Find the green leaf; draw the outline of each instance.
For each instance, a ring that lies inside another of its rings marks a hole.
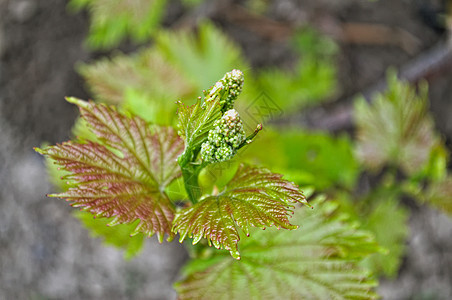
[[[194,205],[179,212],[174,219],[173,231],[180,233],[180,243],[188,236],[195,238],[193,244],[197,243],[204,237],[217,248],[223,248],[229,251],[234,258],[241,259],[237,244],[240,239],[238,228],[241,228],[248,236],[250,227],[266,228],[272,226],[288,229],[294,229],[298,227],[289,223],[289,216],[291,203],[303,203],[307,205],[305,197],[293,183],[282,179],[282,175],[271,173],[268,169],[250,167],[246,165],[241,165],[233,178],[228,184],[225,189],[216,195],[209,196]]]
[[[170,64],[178,69],[192,84],[196,86],[199,92],[212,84],[212,78],[220,78],[227,72],[233,69],[248,70],[248,65],[244,59],[239,46],[233,42],[219,29],[209,22],[204,22],[199,26],[197,35],[183,31],[177,32],[171,31],[161,32],[156,38],[156,46],[159,52]]]
[[[336,92],[337,78],[334,60],[335,53],[337,48],[333,41],[313,31],[306,30],[295,34],[293,38],[293,42],[296,51],[300,58],[294,66],[289,70],[278,68],[272,68],[261,71],[257,75],[256,96],[252,100],[258,99],[258,95],[264,91],[268,97],[276,106],[286,113],[290,113],[296,110],[314,105],[326,100]]]
[[[443,180],[436,182],[431,183],[425,194],[425,197],[428,202],[434,206],[442,210],[452,216],[452,176],[450,175]]]
[[[69,8],[76,11],[86,7],[90,13],[90,30],[88,38],[88,45],[94,49],[109,49],[116,46],[128,36],[135,42],[143,42],[150,39],[158,27],[165,10],[167,0],[71,0],[68,5]]]
[[[102,144],[89,141],[82,144],[71,142],[67,142],[37,151],[53,160],[71,174],[67,175],[66,179],[77,181],[78,185],[62,193],[49,196],[63,198],[72,202],[74,206],[80,206],[96,215],[109,218],[114,217],[111,225],[122,223],[132,223],[139,219],[140,221],[134,232],[142,232],[148,235],[156,233],[161,241],[165,233],[172,237],[171,227],[174,214],[174,206],[164,192],[165,187],[181,174],[176,159],[183,150],[183,142],[171,127],[150,127],[141,119],[137,117],[128,117],[117,112],[112,108],[68,97],[68,101],[79,106],[82,118],[86,121],[91,130],[95,133]]]
[[[103,59],[91,64],[82,64],[78,66],[78,71],[87,82],[96,99],[105,102],[116,104],[121,103],[123,108],[136,114],[148,121],[164,125],[170,125],[176,109],[174,102],[178,99],[195,99],[202,90],[212,84],[212,78],[220,78],[227,72],[235,68],[249,69],[243,58],[239,47],[228,38],[218,29],[210,23],[204,23],[199,26],[198,36],[193,33],[168,31],[160,33],[156,39],[154,46],[140,51],[133,55],[116,54],[112,59]],[[193,100],[187,104],[194,104]]]
[[[72,132],[73,138],[76,141],[80,143],[86,143],[90,141],[92,142],[101,143],[101,142],[96,135],[89,127],[88,123],[83,118],[79,117],[72,128]]]
[[[412,179],[419,178],[427,178],[433,181],[441,181],[445,179],[447,175],[447,166],[449,154],[445,145],[441,140],[437,140],[439,141],[431,148],[431,150],[428,161],[423,170]]]
[[[113,220],[113,218],[95,218],[87,212],[80,211],[75,213],[76,218],[80,220],[86,228],[88,228],[93,237],[99,237],[103,238],[105,244],[114,246],[125,250],[124,255],[125,259],[130,259],[138,254],[143,248],[145,239],[145,235],[141,233],[131,236],[130,234],[138,224],[136,222],[119,226],[108,226]]]
[[[170,92],[166,96],[162,96],[157,101],[154,94],[151,98],[147,93],[143,93],[139,90],[127,89],[124,94],[124,100],[121,105],[122,109],[135,115],[140,115],[145,121],[161,125],[176,125],[176,106],[174,102],[175,97],[172,97]]]
[[[366,259],[363,264],[378,274],[382,273],[390,277],[396,276],[400,266],[405,250],[405,242],[408,236],[408,211],[399,205],[396,200],[389,198],[379,201],[376,205],[363,221],[363,228],[370,231],[375,234],[376,240],[380,246],[388,250],[388,253],[376,253]]]
[[[364,99],[359,99],[355,106],[355,114],[358,144],[357,153],[363,164],[370,169],[377,171],[387,164],[398,166],[408,175],[412,175],[422,170],[423,166],[428,162],[431,150],[437,142],[432,118],[428,112],[428,96],[426,86],[422,86],[418,95],[415,88],[406,83],[398,81],[394,75],[388,78],[389,87],[387,91],[374,97],[372,104],[368,104]]]
[[[176,99],[195,97],[197,91],[193,85],[154,48],[149,48],[132,55],[117,54],[111,59],[105,58],[90,64],[82,64],[77,67],[78,72],[83,76],[95,98],[103,102],[115,104],[122,104],[125,109],[132,112],[148,121],[164,125],[171,124],[170,116],[175,116],[176,107],[174,103]],[[162,114],[166,117],[162,119],[158,114]]]
[[[359,171],[358,163],[354,157],[352,145],[350,139],[345,135],[334,138],[326,133],[320,132],[305,132],[299,129],[295,130],[287,129],[279,132],[271,128],[267,127],[264,135],[258,137],[248,146],[246,150],[238,154],[241,159],[250,162],[262,164],[284,174],[293,181],[301,185],[312,185],[318,190],[323,190],[334,186],[338,186],[348,188],[352,188],[356,181]],[[267,154],[272,152],[272,156]]]
[[[221,117],[221,110],[222,108],[217,99],[211,99],[208,101],[203,101],[199,98],[195,105],[189,106],[184,105],[182,102],[178,101],[178,113],[179,121],[178,125],[179,131],[179,135],[185,140],[186,148],[195,149],[200,147],[201,145],[207,138],[209,130],[213,128],[214,122]]]
[[[195,105],[189,106],[184,105],[182,102],[178,101],[178,113],[179,121],[178,125],[179,131],[179,135],[186,141],[185,145],[186,149],[184,153],[183,161],[181,165],[185,166],[186,162],[193,160],[191,152],[196,152],[200,149],[200,145],[206,141],[209,133],[215,126],[215,122],[220,119],[224,112],[232,107],[235,100],[241,92],[243,83],[243,73],[235,69],[228,72],[207,91],[204,93],[206,98],[202,101],[200,96]]]
[[[370,235],[366,232],[359,230],[347,220],[345,216],[335,214],[335,203],[317,202],[314,210],[304,209],[297,209],[293,220],[302,226],[300,230],[283,232],[270,228],[264,231],[255,231],[251,237],[242,241],[241,248],[242,259],[237,261],[223,254],[204,259],[193,259],[186,269],[185,279],[175,285],[181,299],[377,299],[376,295],[372,290],[376,283],[358,264],[361,259],[378,250],[378,248]]]
[[[67,180],[62,180],[63,178],[67,178],[67,177],[70,173],[66,171],[54,163],[54,162],[51,158],[47,157],[46,156],[45,161],[46,169],[49,180],[54,186],[60,190],[66,190],[76,185],[76,182]]]

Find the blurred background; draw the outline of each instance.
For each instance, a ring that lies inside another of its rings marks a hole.
[[[146,239],[142,253],[126,261],[123,250],[104,245],[101,238],[93,238],[72,214],[72,208],[63,201],[46,198],[45,194],[55,191],[56,187],[49,182],[44,159],[33,151],[33,147],[65,141],[72,137],[71,129],[78,115],[77,109],[63,100],[66,95],[121,104],[135,113],[153,106],[146,119],[160,123],[170,123],[176,107],[168,108],[177,99],[192,99],[233,67],[245,70],[249,90],[244,92],[243,117],[250,128],[261,121],[303,130],[321,132],[333,138],[343,134],[353,138],[355,129],[353,101],[358,94],[370,100],[375,92],[385,92],[387,71],[390,67],[411,84],[426,80],[429,85],[429,107],[437,132],[448,151],[452,151],[452,55],[450,37],[449,0],[341,0],[212,0],[208,1],[184,0],[125,1],[99,0],[0,0],[0,299],[176,299],[172,285],[188,255],[180,243],[160,243],[154,238]],[[452,218],[430,206],[405,198],[401,202],[406,212],[407,233],[398,268],[381,275],[378,291],[385,299],[452,299]],[[340,178],[349,189],[362,190],[378,178],[377,174],[357,177],[355,186],[346,179]],[[317,189],[331,188],[332,173]],[[152,97],[164,97],[164,104],[154,104]],[[301,182],[310,182],[304,173]]]

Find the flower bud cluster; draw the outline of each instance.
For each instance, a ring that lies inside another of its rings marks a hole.
[[[231,159],[236,153],[238,148],[246,138],[242,122],[239,115],[235,109],[227,110],[222,117],[214,123],[213,129],[209,131],[207,141],[202,144],[201,149],[201,156],[204,161],[211,162],[222,162]]]
[[[226,88],[227,92],[227,97],[221,100],[219,104],[223,106],[223,111],[227,111],[233,108],[233,104],[241,92],[243,87],[244,81],[244,73],[239,70],[235,69],[230,72],[226,73],[224,77],[220,80]]]
[[[244,76],[242,71],[235,69],[223,75],[225,76],[214,84],[208,91],[203,91],[207,101],[211,101],[217,97],[220,97],[219,103],[222,108],[222,113],[233,108],[233,104],[241,92],[243,87],[244,81]]]

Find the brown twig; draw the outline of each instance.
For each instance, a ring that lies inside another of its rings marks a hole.
[[[340,99],[325,107],[319,107],[305,110],[302,112],[294,114],[289,117],[285,116],[283,119],[275,121],[276,124],[285,126],[295,124],[300,125],[304,127],[329,131],[334,132],[351,129],[353,125],[353,99],[358,95],[356,95],[350,98]],[[398,75],[400,79],[415,83],[422,79],[424,79],[431,83],[438,77],[450,72],[452,65],[452,44],[448,41],[442,41],[434,47],[428,50],[401,68]],[[364,96],[365,99],[370,102],[372,97],[375,93],[384,91],[387,87],[385,78],[382,78],[376,83],[358,94]]]

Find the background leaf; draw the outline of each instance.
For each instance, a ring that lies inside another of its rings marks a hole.
[[[376,253],[366,259],[363,263],[376,273],[384,274],[389,277],[396,276],[402,261],[403,256],[405,253],[405,242],[408,235],[408,211],[402,207],[394,199],[390,199],[381,200],[365,218],[363,221],[363,228],[374,233],[378,244],[386,249],[389,253]]]
[[[301,57],[293,70],[269,69],[250,71],[250,67],[239,46],[219,29],[209,22],[204,22],[199,25],[197,33],[182,31],[162,31],[157,34],[153,46],[143,49],[132,55],[117,54],[111,59],[103,59],[91,64],[79,64],[78,72],[83,76],[96,99],[104,102],[118,104],[149,121],[163,125],[174,124],[176,106],[174,102],[182,98],[186,104],[191,105],[202,90],[214,84],[213,78],[220,78],[227,72],[233,69],[243,70],[246,79],[244,88],[236,107],[249,130],[253,131],[257,123],[267,123],[273,116],[292,112],[296,109],[319,102],[331,96],[336,91],[335,68],[331,62],[334,58],[334,44],[328,38],[317,38],[308,30],[297,35],[294,54]],[[270,107],[277,110],[272,112],[258,110],[268,98],[270,102]]]
[[[294,221],[301,225],[301,229],[294,231],[280,231],[270,228],[264,231],[255,231],[250,237],[243,240],[241,247],[242,260],[237,261],[226,255],[217,254],[209,258],[192,260],[186,269],[185,279],[177,284],[176,288],[181,299],[207,298],[214,299],[377,299],[372,289],[376,284],[365,270],[359,267],[357,263],[363,258],[379,249],[368,233],[357,229],[347,221],[345,215],[335,215],[336,203],[314,203],[315,210],[301,208],[296,211]]]
[[[94,49],[109,49],[115,47],[127,37],[129,37],[135,42],[143,42],[150,39],[158,27],[165,11],[167,0],[130,0],[126,1],[122,0],[71,0],[67,6],[73,10],[79,10],[83,8],[88,8],[91,18],[89,35],[87,41],[89,46]]]
[[[194,88],[178,70],[166,59],[162,55],[157,49],[152,47],[141,50],[132,55],[127,55],[119,53],[111,58],[103,58],[91,64],[81,64],[77,66],[78,72],[84,77],[96,100],[103,102],[117,104],[123,102],[125,96],[128,91],[134,91],[149,98],[148,102],[158,102],[170,105],[175,110],[174,101],[180,97],[184,97],[194,94]]]
[[[235,68],[249,69],[238,46],[212,24],[205,22],[199,26],[198,34],[184,32],[164,31],[160,32],[156,38],[154,46],[144,49],[133,55],[116,54],[112,59],[103,59],[91,64],[80,64],[77,69],[87,82],[89,88],[97,100],[108,103],[119,104],[126,110],[130,111],[148,121],[163,125],[174,125],[176,114],[176,100],[183,98],[186,104],[191,105],[204,89],[214,84],[215,78],[220,78],[226,73]]]
[[[292,48],[299,58],[293,68],[289,70],[278,68],[271,68],[262,70],[257,74],[256,83],[257,93],[264,91],[271,100],[273,102],[285,112],[290,114],[291,112],[320,103],[328,99],[337,92],[337,80],[336,71],[334,67],[334,61],[337,48],[336,44],[329,38],[321,35],[312,30],[306,29],[295,34],[292,39]]]
[[[289,129],[278,131],[272,128],[267,127],[264,132],[242,151],[238,153],[239,159],[250,162],[254,164],[261,164],[274,170],[283,173],[291,180],[301,185],[309,185],[314,187],[318,190],[322,190],[336,186],[348,188],[353,187],[359,174],[359,168],[358,163],[354,157],[352,145],[350,139],[346,136],[333,137],[324,132],[305,132],[301,130]],[[267,154],[272,152],[272,156]]]
[[[428,202],[434,206],[442,210],[452,216],[452,177],[450,174],[448,177],[441,181],[436,182],[432,183],[430,187],[427,189],[425,197]]]
[[[145,239],[145,235],[141,233],[131,236],[130,233],[134,231],[134,229],[137,225],[137,221],[130,224],[123,224],[120,226],[108,226],[113,220],[113,218],[94,218],[92,214],[83,211],[79,211],[74,214],[76,218],[80,220],[85,227],[90,230],[93,237],[102,237],[105,244],[114,246],[125,250],[124,255],[125,259],[130,259],[138,254],[143,248]]]
[[[428,160],[432,147],[438,142],[434,130],[433,121],[428,111],[427,89],[424,85],[418,94],[415,89],[408,84],[398,81],[394,75],[388,77],[388,91],[375,96],[372,104],[368,104],[364,99],[359,99],[355,106],[355,116],[357,128],[357,138],[358,142],[357,149],[358,156],[364,165],[370,169],[377,170],[388,164],[398,166],[409,176],[421,171]]]
[[[208,22],[204,22],[199,26],[197,35],[183,31],[178,32],[162,31],[156,38],[156,46],[162,57],[181,72],[188,81],[195,86],[200,95],[200,92],[213,84],[215,79],[222,78],[225,73],[235,69],[239,69],[245,71],[249,69],[247,64],[238,45],[233,42],[218,28]],[[245,75],[246,79],[249,76]]]

